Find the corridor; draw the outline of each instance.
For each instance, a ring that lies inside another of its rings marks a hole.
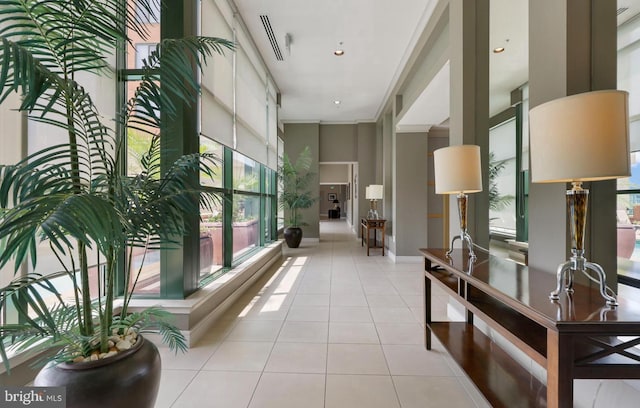
[[[435,350],[425,351],[423,329],[423,287],[421,262],[395,264],[374,249],[368,258],[365,249],[350,231],[345,221],[330,220],[320,222],[321,243],[303,243],[299,249],[285,249],[283,262],[273,267],[224,315],[201,341],[186,354],[175,355],[165,348],[161,349],[163,369],[161,387],[156,407],[275,408],[366,408],[486,407],[486,403],[436,341]],[[446,296],[433,287],[437,306],[433,313],[434,320],[446,318]]]

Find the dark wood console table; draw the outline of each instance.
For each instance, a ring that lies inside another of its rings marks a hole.
[[[528,267],[478,251],[476,262],[470,263],[466,250],[455,249],[450,259],[446,257],[444,249],[420,249],[425,258],[425,346],[431,350],[431,334],[435,335],[494,407],[552,407],[569,408],[573,406],[573,379],[611,379],[640,378],[640,350],[634,347],[640,343],[640,304],[620,297],[617,309],[607,308],[597,289],[575,284],[575,294],[569,298],[564,292],[558,302],[549,301],[548,294],[556,285],[555,274]],[[517,362],[472,323],[475,314],[490,327],[547,370],[547,384],[541,382]],[[466,322],[433,322],[431,318],[431,286],[433,282],[466,307]]]
[[[385,224],[386,220],[382,219],[375,219],[361,218],[361,247],[366,243],[367,247],[367,256],[369,256],[369,252],[371,248],[382,248],[382,256],[384,256],[385,242]],[[377,232],[379,229],[381,232],[381,246],[377,246]],[[373,230],[373,245],[370,244],[370,239],[371,237],[370,230]]]

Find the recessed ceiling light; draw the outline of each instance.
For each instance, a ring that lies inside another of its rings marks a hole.
[[[340,105],[341,103],[341,101],[339,100],[334,100],[334,104],[336,105]]]
[[[505,48],[503,47],[496,47],[498,48],[494,48],[493,51],[495,53],[501,53],[505,51]]]
[[[343,42],[338,42],[337,46],[334,52],[334,55],[339,56],[345,55],[344,54],[345,52],[342,46],[343,44]]]

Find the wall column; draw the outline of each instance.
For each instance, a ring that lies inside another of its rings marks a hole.
[[[396,133],[395,144],[396,155],[399,160],[395,160],[395,171],[396,177],[394,186],[395,190],[394,198],[395,220],[395,256],[421,256],[417,249],[427,247],[427,234],[428,230],[427,219],[428,208],[427,197],[428,156],[427,158],[428,144],[427,132]]]
[[[612,89],[616,87],[617,52],[616,45],[616,3],[593,0],[537,0],[529,2],[529,46],[530,108],[563,96],[600,89]],[[531,184],[529,200],[529,265],[555,272],[557,265],[567,259],[571,243],[568,234],[565,197],[566,184]],[[608,285],[616,290],[616,181],[611,181],[585,183],[590,190],[589,229],[587,239],[587,258],[602,265],[607,273]]]
[[[469,218],[468,230],[477,245],[488,248],[489,242],[488,181],[489,89],[489,0],[468,1],[464,0],[450,0],[450,145],[471,144],[479,145],[481,149],[483,192],[471,194],[468,212]],[[459,232],[456,201],[453,196],[450,200],[450,229],[452,236]]]

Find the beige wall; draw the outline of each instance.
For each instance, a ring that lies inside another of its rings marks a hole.
[[[358,213],[360,218],[365,217],[370,207],[370,203],[365,197],[365,190],[368,185],[375,184],[383,184],[381,179],[376,178],[376,172],[380,163],[376,160],[379,147],[377,143],[376,125],[372,123],[357,124],[358,146],[357,158],[358,156],[358,166],[357,199],[354,204],[358,206]],[[385,194],[385,199],[378,201],[378,210],[379,214],[384,214],[384,208],[387,208],[389,199]],[[359,226],[359,220],[355,219],[354,224]],[[360,228],[355,228],[358,232]]]
[[[320,125],[320,138],[322,142],[320,144],[320,162],[352,162],[357,160],[357,151],[358,147],[357,138],[358,126],[351,124],[329,124],[325,125]]]
[[[349,164],[325,164],[321,163],[319,167],[319,177],[320,183],[325,184],[336,184],[347,183],[349,180],[348,168]]]
[[[11,93],[0,109],[0,138],[1,142],[0,155],[0,164],[5,165],[15,163],[26,154],[26,115],[15,110],[19,105],[19,97],[17,93]]]
[[[428,175],[427,184],[427,221],[428,247],[437,248],[447,248],[450,244],[448,230],[445,225],[447,205],[449,201],[449,195],[435,194],[435,183],[433,171],[433,151],[449,145],[449,129],[432,127],[428,133],[428,167],[427,171]]]
[[[426,131],[419,133],[396,133],[396,156],[399,160],[395,161],[396,180],[395,191],[397,199],[394,205],[396,216],[394,223],[395,239],[395,256],[420,256],[418,249],[427,247],[427,222],[428,206],[427,197],[428,163],[427,159],[428,151],[428,140]]]

